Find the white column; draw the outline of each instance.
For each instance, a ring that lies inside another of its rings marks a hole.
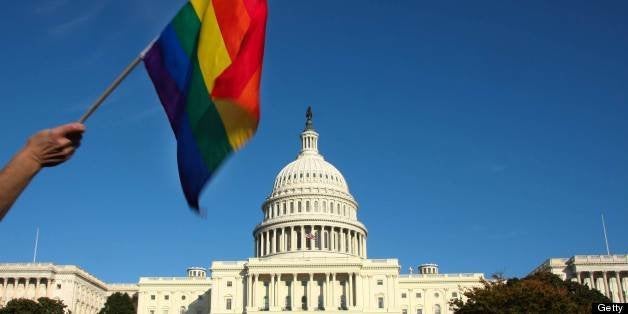
[[[617,284],[619,300],[619,302],[626,302],[625,297],[623,291],[622,284],[620,278],[619,271],[616,271],[615,274],[617,276],[615,276]]]
[[[290,226],[290,251],[295,251],[296,243],[295,230],[294,226]]]
[[[361,308],[362,306],[362,300],[359,299],[362,297],[363,297],[362,288],[362,279],[361,274],[357,273],[356,274],[355,279],[356,283],[355,294],[356,296],[355,301],[355,305],[357,308]]]
[[[324,275],[324,279],[322,284],[323,292],[322,292],[323,306],[327,311],[328,307],[327,305],[328,293],[328,278],[327,274],[322,274]]]
[[[594,289],[596,289],[596,284],[594,280],[594,276],[593,272],[590,271],[589,274],[591,285],[589,288]]]
[[[331,280],[330,283],[331,288],[330,303],[332,308],[330,309],[334,310],[337,310],[337,307],[335,293],[336,287],[335,289],[336,283],[335,275],[336,274],[332,273],[330,275]]]
[[[322,251],[324,247],[324,228],[321,224],[321,226],[319,226],[319,230],[318,234],[317,241],[319,244],[319,251]]]
[[[333,289],[333,283],[331,278],[332,278],[330,273],[326,274],[325,273],[326,281],[326,293],[324,298],[325,302],[325,311],[329,311],[333,306],[331,301],[333,300],[331,292]]]
[[[348,273],[347,300],[347,306],[350,310],[353,306],[353,277],[352,273]]]
[[[247,288],[246,292],[247,296],[247,300],[245,305],[246,307],[244,308],[250,308],[252,304],[252,275],[250,274],[248,274],[247,279],[247,284],[246,288]]]
[[[280,234],[280,243],[279,252],[285,252],[285,227],[281,227],[283,228],[280,228],[281,233]]]
[[[605,295],[610,298],[611,298],[611,294],[609,288],[608,280],[607,275],[608,274],[604,271],[603,273],[602,271],[604,283]]]
[[[303,225],[300,226],[301,244],[301,251],[304,251],[306,249],[305,244],[305,226]]]
[[[386,302],[385,306],[389,311],[392,310],[392,303],[391,301],[393,297],[393,294],[391,284],[391,277],[390,275],[386,275],[386,282],[387,292],[388,298],[384,300]]]
[[[265,245],[264,252],[264,256],[268,255],[270,252],[269,247],[270,249],[270,241],[269,239],[270,231],[265,231],[267,232],[264,232]]]
[[[342,227],[340,230],[340,251],[344,253],[345,253],[346,249],[344,248],[346,247],[345,236],[344,230]]]
[[[275,298],[274,300],[275,293],[274,289],[275,285],[275,274],[271,274],[271,280],[269,284],[269,294],[268,298],[269,302],[269,309],[273,308],[276,305],[274,304]]]
[[[308,281],[306,287],[307,308],[308,311],[313,311],[314,309],[312,299],[312,294],[313,287],[312,289],[313,278],[313,274],[311,273],[309,273]]]
[[[393,284],[393,290],[394,288],[393,295],[393,305],[395,308],[399,308],[398,307],[397,303],[400,297],[400,293],[398,285],[399,281],[397,276],[395,275],[396,276],[392,276]]]
[[[252,296],[252,306],[255,307],[257,302],[256,303],[256,299],[258,296],[259,290],[258,292],[259,280],[259,275],[257,274],[253,274]]]
[[[314,238],[312,237],[309,239],[310,245],[310,250],[314,250],[315,248]],[[314,231],[314,226],[312,225],[310,225],[310,235],[313,236],[315,234]]]
[[[291,311],[295,311],[296,288],[297,280],[297,275],[298,274],[294,273],[292,283],[290,289],[290,303]]]

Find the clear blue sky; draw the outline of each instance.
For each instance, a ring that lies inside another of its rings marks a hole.
[[[504,272],[510,276],[521,276],[549,257],[604,253],[600,213],[606,214],[611,252],[628,254],[628,2],[619,1],[271,1],[262,87],[262,121],[256,137],[240,152],[234,155],[204,192],[201,203],[209,212],[208,219],[197,218],[186,206],[177,176],[174,138],[145,70],[139,67],[89,122],[82,147],[68,164],[41,172],[0,225],[0,262],[31,260],[36,227],[41,229],[39,260],[79,265],[107,282],[136,282],[139,276],[183,275],[186,266],[208,266],[212,260],[244,259],[252,255],[252,230],[262,217],[259,207],[271,188],[275,174],[296,156],[306,105],[313,105],[321,150],[344,174],[360,206],[359,217],[369,229],[368,252],[372,258],[399,258],[403,268],[425,262],[439,262],[442,272]],[[115,0],[97,1],[8,1],[1,10],[0,163],[6,162],[32,132],[77,119],[119,71],[165,26],[184,1],[150,0]]]

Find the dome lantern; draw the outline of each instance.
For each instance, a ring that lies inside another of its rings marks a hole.
[[[305,128],[301,135],[301,141],[302,145],[301,148],[300,155],[307,154],[313,154],[318,155],[318,133],[314,130],[313,126],[312,117],[312,111],[309,105],[306,114],[306,119]]]

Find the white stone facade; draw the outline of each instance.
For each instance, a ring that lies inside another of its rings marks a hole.
[[[598,290],[614,302],[628,302],[628,254],[626,255],[576,255],[570,258],[550,258],[536,268],[532,273],[543,271],[549,271],[559,276],[563,279],[576,281],[594,288]]]
[[[70,312],[77,314],[93,314],[98,312],[104,304],[108,295],[108,287],[105,283],[78,267],[70,265],[56,265],[48,263],[5,263],[0,265],[0,306],[4,306],[10,299],[23,298],[35,300],[41,297],[45,297],[62,300]]]
[[[139,314],[194,313],[222,313],[315,312],[330,313],[450,313],[448,302],[453,298],[460,298],[464,289],[481,285],[482,274],[439,274],[437,264],[421,265],[419,274],[401,275],[398,259],[367,259],[368,230],[358,219],[358,204],[350,192],[345,177],[318,152],[318,136],[309,117],[305,129],[301,134],[301,148],[295,161],[288,164],[278,173],[271,192],[261,206],[262,220],[253,230],[253,257],[243,261],[215,261],[210,266],[211,278],[203,284],[210,297],[197,299],[207,303],[184,305],[161,304],[156,300],[148,300],[147,295],[169,294],[171,300],[197,279],[189,277],[164,279],[141,278],[139,286]],[[201,305],[208,308],[203,312],[196,307]]]

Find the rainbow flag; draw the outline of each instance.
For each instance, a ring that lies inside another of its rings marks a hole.
[[[264,46],[267,11],[267,0],[190,0],[177,14],[144,56],[144,62],[167,115],[176,138],[179,175],[183,190],[189,206],[199,212],[199,196],[204,186],[230,154],[242,147],[255,132],[259,121],[259,90]]]

